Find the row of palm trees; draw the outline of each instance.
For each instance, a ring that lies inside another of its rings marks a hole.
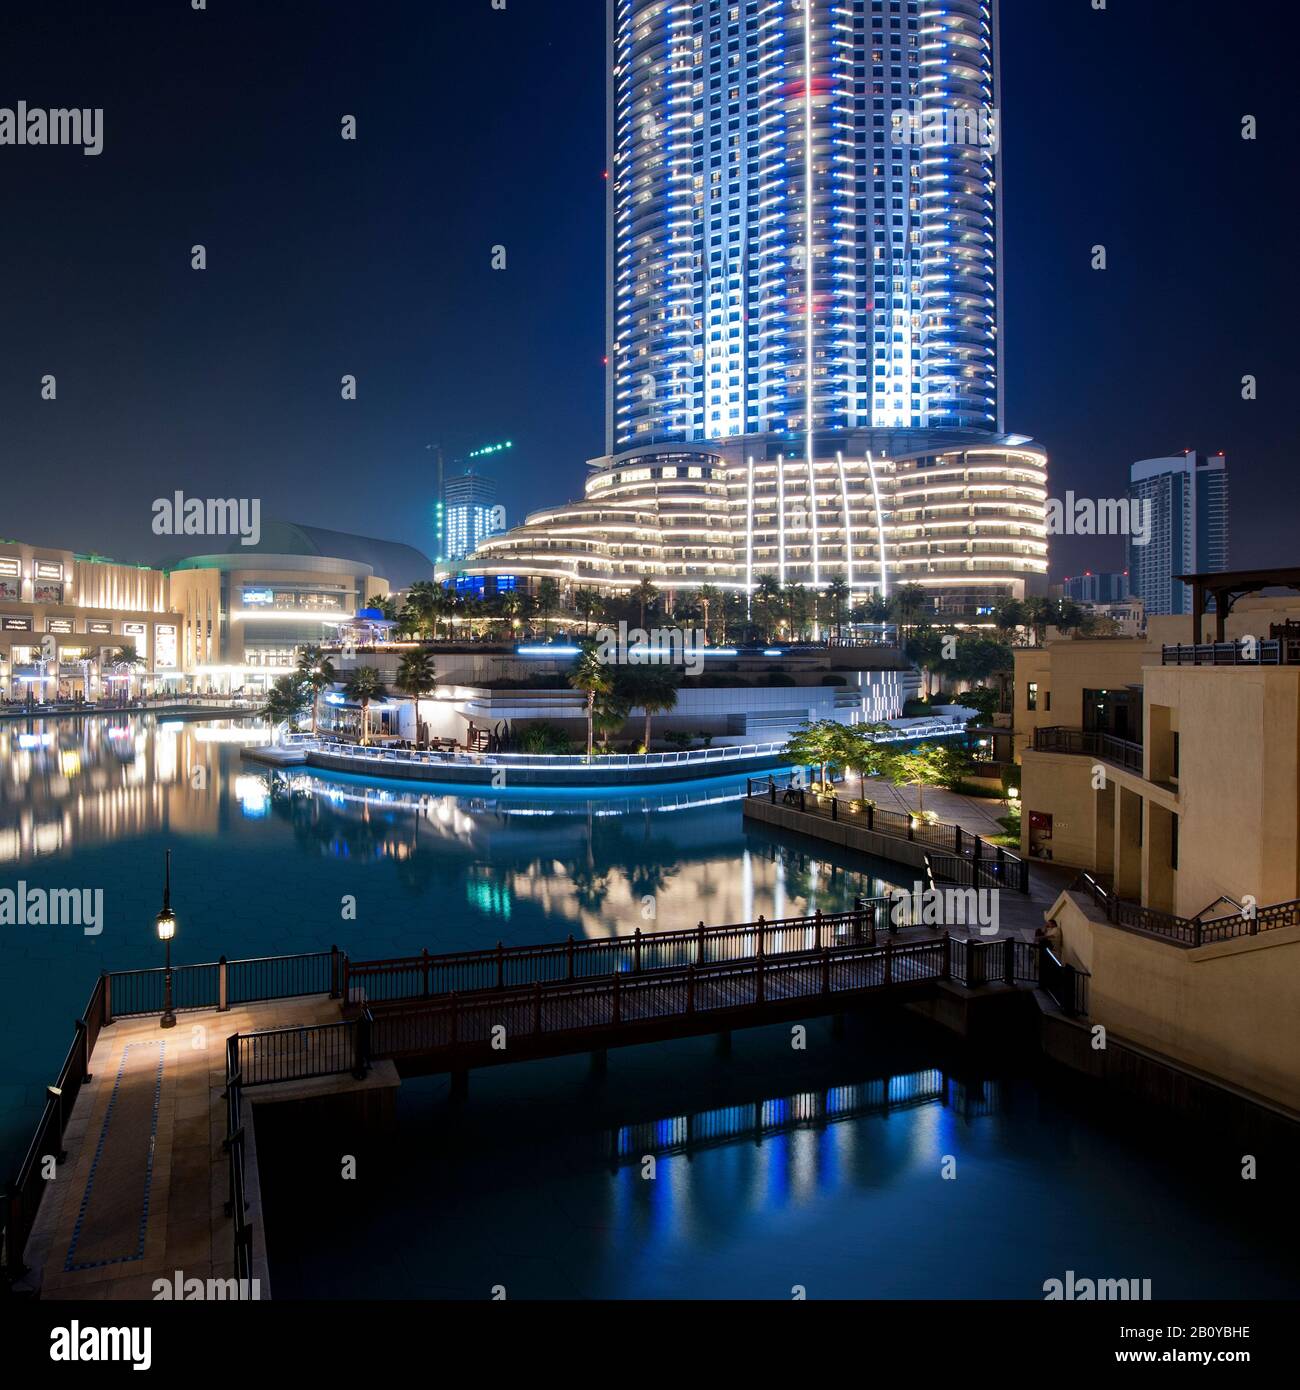
[[[318,645],[301,649],[295,672],[278,679],[271,688],[262,714],[276,727],[295,724],[310,710],[312,736],[319,732],[320,702],[326,692],[340,682],[338,673],[328,654]],[[387,699],[389,693],[380,672],[374,667],[360,666],[347,673],[342,680],[344,696],[362,709],[362,743],[367,746],[370,740],[369,717],[371,704]],[[434,659],[428,651],[416,650],[403,654],[394,684],[399,692],[418,702],[436,690],[437,680]]]
[[[585,642],[569,675],[570,686],[586,695],[587,757],[593,757],[596,732],[601,733],[603,746],[607,749],[609,736],[621,729],[633,707],[643,709],[645,720],[643,747],[649,752],[653,716],[670,712],[677,706],[679,673],[668,665],[612,665],[602,660],[595,644]]]
[[[821,591],[796,583],[783,584],[774,573],[757,576],[753,596],[711,585],[674,593],[670,604],[648,578],[626,594],[610,594],[583,585],[565,589],[553,578],[542,578],[535,589],[520,588],[492,595],[459,594],[433,582],[418,582],[408,591],[404,608],[388,601],[399,635],[435,640],[453,636],[458,629],[501,636],[517,635],[521,630],[546,632],[557,622],[582,627],[584,637],[596,626],[634,620],[643,630],[648,623],[697,625],[718,645],[755,636],[767,640],[805,640],[817,632],[841,635],[848,623],[909,623],[925,611],[926,593],[917,585],[904,586],[889,601],[873,596],[854,603],[852,591],[842,579],[834,579]]]

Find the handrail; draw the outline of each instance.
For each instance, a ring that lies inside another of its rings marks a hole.
[[[1098,876],[1084,871],[1071,884],[1071,890],[1087,892],[1103,910],[1112,925],[1171,941],[1190,948],[1259,934],[1265,931],[1300,925],[1300,899],[1258,909],[1248,915],[1245,910],[1206,921],[1162,912],[1120,899]]]
[[[757,957],[786,957],[861,944],[864,936],[874,944],[879,924],[889,925],[890,898],[860,899],[854,910],[754,922],[649,933],[638,930],[629,935],[548,943],[444,953],[362,962],[348,962],[344,992],[348,1003],[389,1004],[399,1001],[543,985],[602,978],[615,974],[634,975]]]
[[[1098,757],[1139,774],[1144,771],[1144,747],[1142,743],[1095,731],[1087,731],[1057,726],[1051,726],[1034,729],[1033,752],[1051,752]]]
[[[8,1185],[0,1215],[0,1271],[10,1281],[18,1279],[26,1270],[23,1255],[47,1184],[43,1162],[52,1156],[60,1164],[66,1157],[61,1144],[81,1085],[92,1077],[88,1066],[101,1030],[107,1023],[108,977],[100,973],[82,1016],[76,1021],[73,1041],[53,1086],[47,1088],[47,1098],[38,1124],[13,1180]]]
[[[844,802],[837,793],[829,796],[791,785],[785,789],[783,800],[787,805],[796,798],[800,813],[862,825],[867,831],[907,840],[933,852],[933,861],[944,860],[948,881],[989,888],[1008,888],[1023,893],[1029,893],[1028,863],[1015,853],[990,842],[956,824],[924,821],[913,815],[881,809],[868,802],[860,812],[857,798]],[[749,780],[746,799],[765,798],[775,805],[777,786],[774,778]],[[823,801],[829,803],[829,811],[822,805]]]

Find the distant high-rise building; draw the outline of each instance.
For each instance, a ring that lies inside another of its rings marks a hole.
[[[1046,454],[1025,436],[1003,433],[997,0],[983,0],[608,0],[607,338],[606,455],[592,463],[582,500],[542,510],[476,555],[472,571],[622,591],[647,578],[666,591],[713,585],[753,595],[764,577],[820,590],[839,582],[861,597],[917,583],[946,611],[987,612],[1000,599],[1047,591]]]
[[[1192,591],[1176,578],[1182,574],[1223,572],[1229,568],[1229,479],[1226,456],[1202,457],[1192,450],[1183,455],[1142,461],[1131,466],[1130,499],[1149,511],[1150,529],[1146,544],[1137,544],[1139,537],[1131,535],[1127,549],[1131,594],[1143,600],[1147,614],[1183,614],[1192,612]]]
[[[447,544],[447,560],[454,562],[467,558],[490,536],[504,529],[504,516],[497,504],[497,485],[495,481],[471,470],[461,475],[454,475],[446,480],[444,488]]]
[[[1088,572],[1081,576],[1067,577],[1062,584],[1062,597],[1078,603],[1121,603],[1129,597],[1129,576],[1126,572]]]

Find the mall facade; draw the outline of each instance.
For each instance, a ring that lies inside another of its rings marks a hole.
[[[356,627],[358,616],[394,590],[393,573],[403,589],[420,578],[432,578],[432,563],[412,548],[360,537],[271,522],[258,547],[233,546],[231,552],[186,558],[168,569],[121,563],[96,556],[0,539],[0,701],[11,703],[114,699],[138,694],[264,692],[278,677],[293,671],[302,647],[337,642]],[[123,648],[133,648],[137,661],[122,661]]]
[[[0,701],[17,702],[80,698],[94,700],[130,689],[166,687],[183,680],[178,647],[179,623],[168,602],[168,575],[162,570],[0,539]],[[133,647],[141,660],[137,667],[114,666],[116,657],[124,647]]]

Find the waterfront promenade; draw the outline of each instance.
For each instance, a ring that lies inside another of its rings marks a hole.
[[[175,1029],[161,1030],[156,1016],[120,1020],[102,1029],[90,1060],[91,1079],[80,1088],[63,1141],[66,1156],[46,1190],[25,1254],[30,1273],[19,1283],[34,1288],[42,1298],[93,1299],[152,1299],[154,1281],[172,1277],[234,1279],[233,1225],[225,1209],[228,1196],[226,1073],[226,1043],[230,1033],[307,1026],[339,1018],[339,1004],[325,996],[248,1004],[223,1013],[208,1011],[182,1014]],[[260,1212],[254,1206],[248,1217],[260,1228]]]
[[[1005,1008],[1024,988],[1068,986],[1064,1007],[1075,1007],[1074,981],[1050,975],[1041,952],[1016,939],[965,940],[923,928],[889,929],[888,900],[871,900],[846,913],[558,943],[353,964],[344,953],[179,967],[173,972],[180,1017],[175,1027],[161,1028],[156,1003],[163,970],[101,976],[20,1175],[11,1188],[6,1225],[7,1272],[18,1288],[50,1298],[149,1299],[156,1281],[258,1279],[269,1297],[253,1126],[245,1102],[334,1101],[358,1090],[391,1090],[402,1076],[448,1071],[459,1094],[473,1068],[683,1038],[892,1004],[941,999],[968,1021]],[[216,1007],[258,990],[286,997]]]

